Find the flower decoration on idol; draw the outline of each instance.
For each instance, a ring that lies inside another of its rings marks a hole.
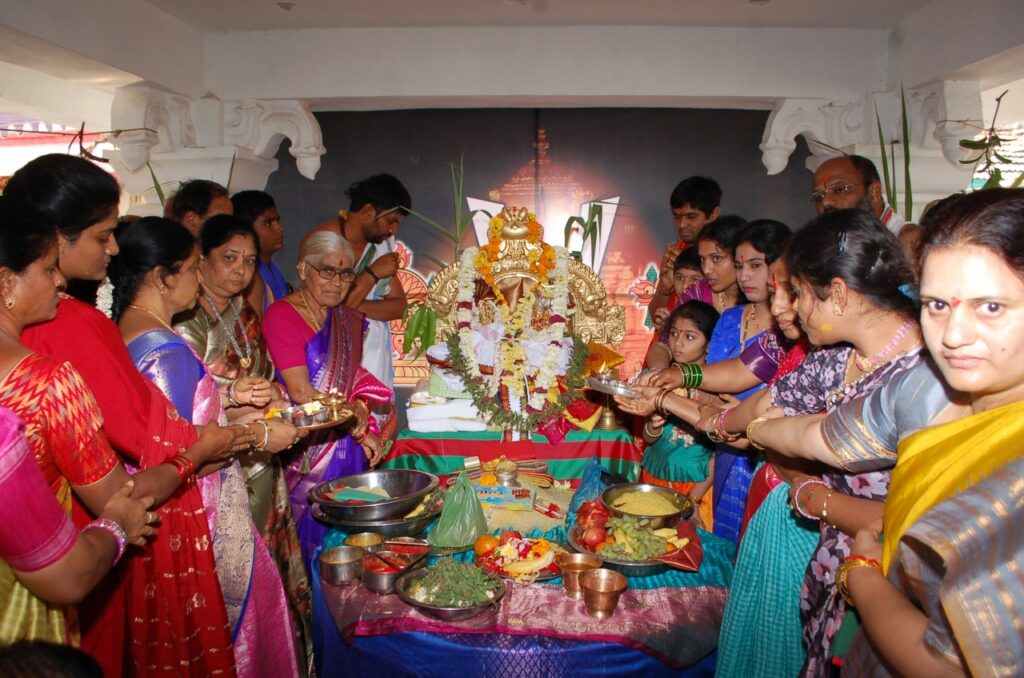
[[[456,305],[456,334],[453,338],[460,358],[457,372],[474,396],[474,403],[488,420],[508,428],[527,431],[538,422],[534,420],[542,411],[546,419],[552,412],[550,405],[558,400],[558,365],[567,331],[569,266],[569,253],[562,248],[555,249],[542,242],[542,228],[533,215],[521,209],[507,210],[490,222],[486,246],[464,250],[460,261]],[[526,225],[526,263],[529,271],[523,269],[521,277],[533,278],[536,283],[526,287],[514,306],[510,306],[497,284],[495,266],[507,252],[505,240],[509,218],[515,220],[514,226]],[[477,277],[483,279],[494,293],[501,321],[500,337],[490,342],[495,348],[493,366],[480,366],[474,345],[474,333],[487,331],[480,327],[474,296]],[[540,365],[534,370],[528,360],[522,339],[544,342],[546,346]],[[498,414],[515,413],[507,422]]]

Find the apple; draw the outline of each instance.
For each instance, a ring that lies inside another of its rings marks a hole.
[[[607,531],[602,527],[589,527],[584,530],[581,539],[583,544],[591,550],[594,550],[598,544],[602,543],[607,537]]]

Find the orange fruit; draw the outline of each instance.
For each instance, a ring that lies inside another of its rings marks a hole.
[[[484,534],[477,538],[474,544],[474,552],[477,557],[483,556],[489,553],[499,546],[500,543],[498,538],[489,534]]]
[[[676,546],[670,542],[666,541],[665,545],[665,549],[666,553],[670,553],[677,550]]]

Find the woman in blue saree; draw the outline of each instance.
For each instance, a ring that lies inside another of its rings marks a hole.
[[[138,369],[165,393],[181,416],[198,425],[222,425],[225,421],[221,392],[190,345],[171,328],[171,317],[194,306],[198,293],[199,250],[192,235],[181,225],[152,216],[127,225],[117,236],[121,252],[111,263],[110,275],[114,288],[114,314],[129,352]],[[230,628],[236,668],[239,676],[298,675],[298,655],[283,585],[275,564],[252,521],[245,481],[236,458],[220,468],[200,468],[198,482],[208,523],[218,580]],[[298,436],[294,427],[280,419],[246,424],[253,448],[279,451],[293,444]],[[239,380],[229,394],[229,402],[252,404],[253,382]],[[199,606],[204,601],[190,601]]]
[[[709,342],[707,359],[708,364],[735,358],[772,330],[768,268],[782,254],[791,230],[783,224],[769,220],[755,220],[736,234],[710,225],[701,235],[701,240],[714,237],[721,248],[732,247],[737,284],[749,303],[725,309]],[[738,543],[749,486],[760,456],[719,441],[716,450],[713,491],[714,520],[713,533]],[[762,388],[763,384],[736,394],[736,398],[743,400]]]
[[[360,365],[366,324],[363,314],[342,304],[355,276],[352,251],[343,237],[331,232],[316,232],[303,242],[299,255],[298,274],[301,284],[299,289],[271,305],[264,316],[263,331],[268,348],[291,400],[298,404],[305,404],[321,393],[339,393],[351,401],[357,416],[356,424],[349,429],[328,429],[310,436],[305,446],[288,465],[286,476],[302,549],[307,563],[328,529],[313,518],[306,498],[309,490],[322,481],[365,471],[383,459],[383,444],[367,405],[389,404],[393,393]]]

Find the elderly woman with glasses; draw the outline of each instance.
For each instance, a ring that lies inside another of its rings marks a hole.
[[[296,404],[305,404],[324,392],[342,394],[352,402],[357,416],[356,424],[349,429],[329,429],[310,435],[306,445],[286,469],[286,477],[304,556],[308,559],[322,539],[326,529],[311,517],[306,497],[309,489],[326,479],[362,472],[383,458],[383,445],[367,406],[391,401],[392,392],[360,366],[367,321],[362,313],[343,304],[355,277],[353,252],[347,241],[336,233],[321,231],[312,234],[301,245],[297,269],[300,288],[268,307],[263,322],[264,338],[290,398]]]

